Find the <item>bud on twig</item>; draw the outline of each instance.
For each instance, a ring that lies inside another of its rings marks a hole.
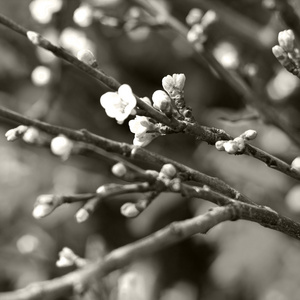
[[[98,64],[94,55],[90,50],[86,49],[80,49],[82,50],[78,51],[77,56],[78,60],[82,61],[83,62],[88,65],[89,65],[94,68],[98,67]]]
[[[279,44],[284,50],[288,52],[292,52],[294,49],[294,42],[295,38],[294,34],[292,30],[286,30],[279,32],[278,39]]]
[[[123,177],[127,172],[126,166],[122,163],[119,163],[115,164],[112,168],[112,173],[117,177]]]
[[[21,125],[17,127],[9,130],[5,133],[5,138],[6,136],[7,141],[11,142],[16,140],[21,136],[27,131],[28,127],[24,125]]]
[[[128,218],[133,218],[139,215],[140,213],[137,209],[134,203],[128,203],[130,202],[123,204],[121,208],[121,214]]]
[[[171,111],[171,100],[167,93],[161,90],[157,90],[153,93],[152,97],[153,103],[153,107],[161,111],[167,115],[170,115]]]
[[[73,142],[63,135],[60,135],[51,140],[51,149],[52,153],[58,156],[61,156],[63,160],[64,159],[67,159],[71,153],[71,152],[73,148]]]

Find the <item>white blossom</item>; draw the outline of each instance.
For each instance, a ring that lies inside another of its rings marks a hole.
[[[119,87],[118,92],[108,92],[101,96],[100,102],[106,113],[110,118],[115,118],[118,124],[122,124],[124,121],[130,114],[136,105],[136,99],[134,95],[130,86],[126,84],[124,84]]]
[[[133,120],[129,121],[129,127],[131,132],[135,134],[134,141],[133,139],[133,144],[137,146],[143,147],[150,143],[151,141],[159,135],[159,133],[155,132],[146,132],[148,131],[152,131],[155,129],[155,125],[151,122],[150,122],[149,118],[148,118],[144,116],[136,116]]]

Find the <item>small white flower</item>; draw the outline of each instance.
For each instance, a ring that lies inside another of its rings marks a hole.
[[[135,119],[129,121],[129,125],[130,131],[136,135],[137,136],[142,135],[148,131],[149,130],[153,130],[155,127],[153,123],[151,122],[150,122],[149,118],[148,118],[144,116],[136,116]]]
[[[160,133],[153,132],[151,133],[146,131],[151,131],[155,129],[155,125],[151,122],[150,122],[149,118],[148,118],[144,116],[136,116],[133,120],[129,121],[129,123],[130,131],[135,134],[134,141],[133,139],[133,144],[137,146],[143,147],[150,143],[153,139],[160,135],[158,134]]]
[[[130,86],[126,84],[124,84],[119,87],[118,92],[108,92],[101,96],[100,102],[105,111],[108,116],[117,120],[118,124],[122,124],[124,121],[130,114],[136,105],[136,99],[134,95]]]
[[[278,36],[278,40],[279,44],[284,50],[288,52],[292,52],[294,48],[294,47],[295,36],[292,30],[286,30],[279,32]]]
[[[182,74],[173,74],[172,76],[170,75],[165,76],[162,80],[162,85],[165,91],[169,94],[172,99],[177,98],[179,95],[180,97],[183,95],[183,91],[186,79],[185,75],[181,73]]]

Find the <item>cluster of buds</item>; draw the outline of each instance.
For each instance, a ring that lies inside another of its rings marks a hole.
[[[64,135],[60,135],[51,140],[51,145],[50,145],[52,153],[62,158],[62,160],[67,160],[70,155],[74,146],[74,143]]]
[[[32,213],[34,218],[39,219],[44,217],[52,213],[56,208],[62,204],[62,198],[58,196],[50,194],[43,194],[45,195],[40,195],[37,199],[34,205],[34,208]]]
[[[27,126],[21,125],[17,127],[9,130],[4,134],[8,142],[9,141],[14,141],[20,138],[25,142],[29,144],[44,145],[48,143],[48,136],[44,134],[43,134],[36,128],[31,126]]]
[[[255,139],[258,133],[254,130],[248,130],[244,132],[244,133],[232,140],[226,140],[228,141],[221,140],[216,142],[215,145],[216,149],[220,151],[225,151],[229,154],[242,154],[245,150],[245,146],[247,141]]]
[[[152,98],[153,102],[153,106],[167,115],[168,117],[173,116],[178,118],[185,119],[188,121],[192,121],[192,116],[191,109],[185,106],[184,95],[184,88],[186,79],[185,75],[181,73],[182,74],[177,74],[169,75],[165,76],[162,80],[162,85],[165,90],[158,90],[154,92]]]
[[[100,99],[100,103],[105,110],[107,116],[111,118],[115,118],[118,124],[122,124],[125,120],[132,112],[137,104],[136,99],[134,95],[130,86],[126,84],[122,84],[119,88],[117,92],[108,92],[102,95]]]
[[[278,39],[278,43],[280,44],[275,46],[271,49],[274,55],[283,67],[288,71],[299,78],[300,78],[300,53],[299,49],[295,46],[295,36],[292,30],[288,29],[290,30],[286,30],[279,32]]]
[[[206,31],[208,27],[209,26],[217,20],[217,16],[215,12],[211,10],[207,11],[204,15],[201,10],[197,8],[193,8],[189,13],[186,18],[186,20],[187,24],[192,27],[191,28],[188,33],[187,35],[187,39],[190,43],[194,45],[195,49],[198,51],[203,51],[203,45],[204,43],[207,39]]]
[[[23,125],[21,125],[17,127],[9,130],[5,133],[5,138],[6,136],[7,141],[11,142],[16,140],[23,136],[24,134],[28,129],[28,127]]]
[[[76,266],[80,268],[80,267],[84,267],[86,264],[87,263],[85,259],[81,258],[73,252],[70,248],[64,247],[59,253],[59,259],[56,263],[56,266],[61,268],[62,267],[67,267],[75,265]]]

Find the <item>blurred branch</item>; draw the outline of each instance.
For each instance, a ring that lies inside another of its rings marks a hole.
[[[272,39],[275,40],[276,38],[276,32],[270,27],[267,28],[268,32],[268,38],[262,38],[263,34],[267,27],[263,27],[251,19],[246,17],[240,13],[232,9],[228,6],[219,1],[197,0],[191,0],[190,3],[197,7],[203,8],[207,10],[211,9],[216,12],[220,21],[224,25],[232,32],[237,34],[241,38],[248,41],[251,46],[255,46],[261,50],[265,50],[272,46]]]
[[[197,233],[205,233],[218,224],[225,221],[243,219],[258,223],[263,226],[286,234],[296,239],[300,239],[300,224],[279,215],[273,210],[263,207],[256,207],[248,204],[237,202],[229,198],[205,189],[189,187],[185,187],[184,195],[203,198],[227,206],[213,208],[205,214],[186,220],[172,223],[166,227],[140,240],[117,249],[108,254],[101,262],[90,264],[79,270],[70,273],[64,276],[51,280],[33,284],[23,289],[12,292],[0,293],[0,300],[20,300],[48,298],[52,299],[73,294],[77,285],[86,286],[91,278],[95,277],[100,278],[105,276],[113,271],[121,268],[138,258],[147,255],[152,254],[157,251],[179,242]]]

